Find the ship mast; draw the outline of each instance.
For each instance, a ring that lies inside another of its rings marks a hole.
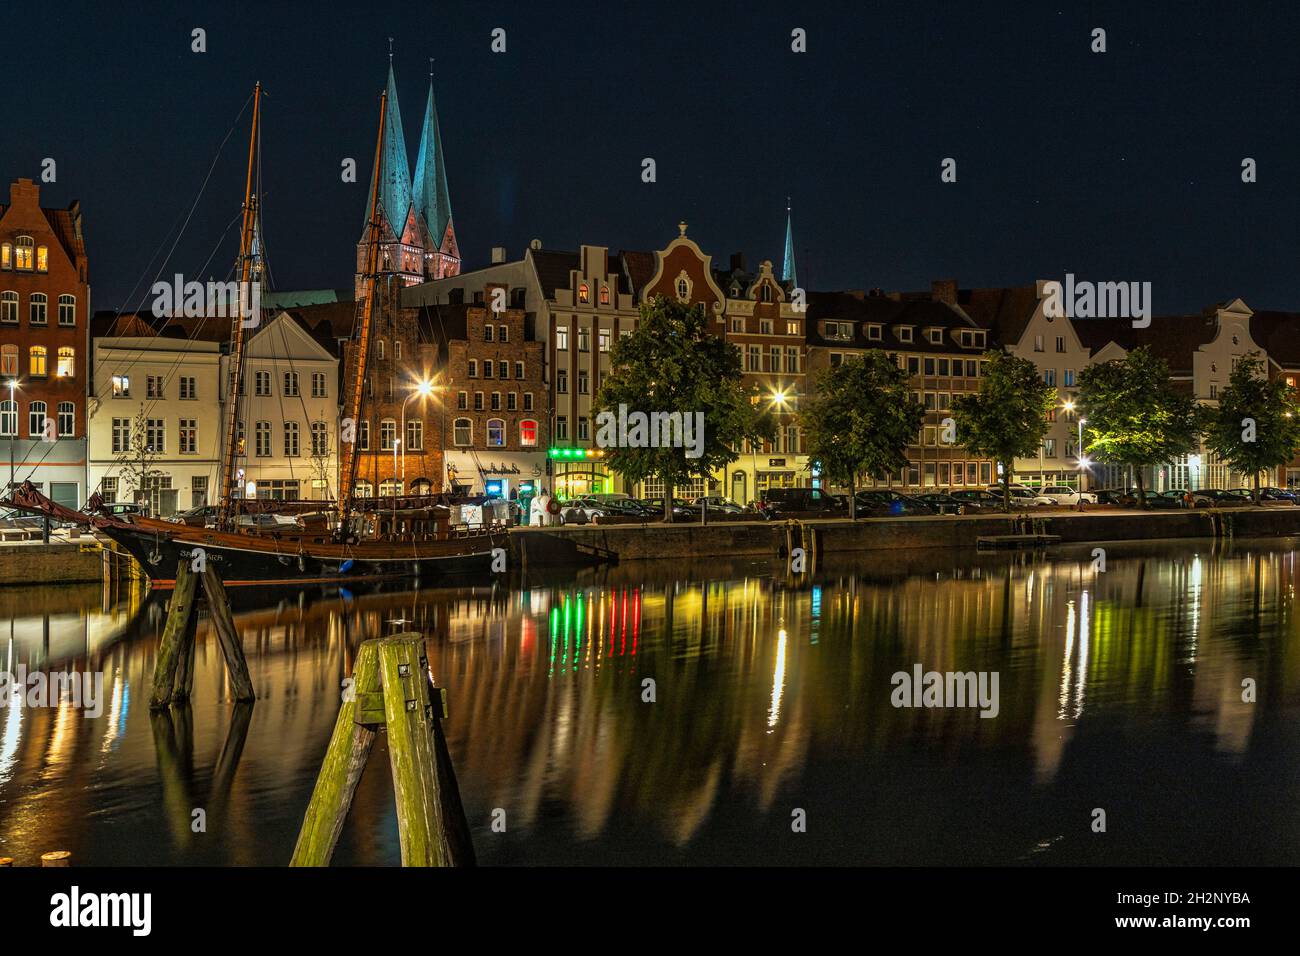
[[[379,131],[375,154],[365,270],[365,300],[354,329],[352,364],[346,384],[343,422],[352,424],[352,441],[339,441],[339,460],[338,511],[341,530],[348,516],[358,467],[357,447],[359,438],[357,434],[363,405],[370,336],[374,315],[379,265],[380,222],[379,217],[379,189],[383,171],[381,167],[385,132],[386,90],[381,93]]]
[[[259,298],[252,295],[249,285],[253,267],[253,238],[258,214],[257,199],[253,192],[255,158],[259,132],[261,87],[259,81],[255,86],[252,124],[249,143],[249,151],[240,245],[240,275],[239,298],[232,321],[230,360],[229,403],[226,428],[225,457],[223,465],[219,503],[220,508],[218,527],[227,527],[233,508],[233,485],[237,452],[238,401],[241,389],[243,348],[244,344],[243,305],[246,297],[249,304],[257,302]]]

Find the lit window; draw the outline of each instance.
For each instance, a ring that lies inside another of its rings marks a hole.
[[[472,434],[472,425],[470,420],[466,418],[457,418],[454,423],[454,443],[458,446],[467,446],[471,444]]]
[[[19,373],[18,345],[5,345],[0,347],[0,376],[9,377],[17,377]]]
[[[381,451],[393,451],[396,446],[397,434],[397,422],[393,419],[383,419],[380,425],[380,440],[379,447]]]
[[[489,419],[487,423],[487,432],[488,436],[487,443],[489,447],[503,447],[505,444],[505,424],[503,420],[499,419]]]
[[[36,266],[37,272],[48,272],[48,248],[43,245],[37,248]]]
[[[520,444],[524,447],[535,447],[537,444],[537,422],[533,420],[525,420],[520,423]]]
[[[407,450],[414,452],[423,450],[423,422],[420,420],[408,420],[406,423],[406,435],[405,437]]]
[[[610,294],[608,286],[602,286],[600,292],[600,304],[607,305],[610,303]]]
[[[15,267],[20,270],[31,271],[33,267],[34,251],[34,244],[32,238],[23,236],[17,238],[15,252]]]
[[[197,419],[181,418],[179,422],[179,454],[195,454],[197,450]]]
[[[43,377],[47,375],[47,351],[45,347],[41,346],[31,346],[29,353],[30,358],[29,365],[29,374],[34,377]]]
[[[130,398],[130,380],[129,376],[112,376],[112,398]]]
[[[0,245],[0,269],[8,270],[12,268],[13,262],[13,251],[12,244],[6,242]]]
[[[60,347],[58,351],[58,356],[57,373],[58,377],[71,377],[75,375],[75,350],[71,347]]]
[[[587,284],[583,283],[579,287],[579,302],[583,304],[589,303],[590,297],[589,288]]]

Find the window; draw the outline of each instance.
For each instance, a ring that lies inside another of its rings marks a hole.
[[[1055,349],[1057,353],[1064,353],[1066,350],[1065,338],[1062,336],[1057,336],[1055,339]]]
[[[313,457],[324,457],[328,455],[328,429],[326,423],[322,421],[316,421],[311,424],[311,453]]]
[[[129,376],[112,376],[112,398],[130,398],[130,381]]]
[[[327,397],[327,380],[325,372],[312,372],[312,391],[311,393],[313,398],[322,398]]]
[[[155,453],[162,454],[166,453],[165,436],[165,419],[146,419],[146,447]]]
[[[690,290],[690,284],[686,278],[678,278],[676,285],[677,294],[679,299],[684,301],[689,298]]]
[[[556,390],[557,394],[568,394],[568,372],[565,370],[557,370],[556,375]]]
[[[380,451],[393,451],[397,444],[397,422],[392,419],[383,419],[380,424],[380,436],[379,447]]]
[[[936,373],[936,360],[931,357],[924,358],[924,370],[926,376],[934,376]]]
[[[29,437],[34,439],[43,438],[45,433],[45,429],[47,405],[42,401],[31,401],[29,405]]]
[[[270,373],[266,371],[257,371],[255,374],[255,388],[254,395],[260,397],[268,397],[271,393],[271,382]]]
[[[1044,338],[1041,334],[1034,337],[1034,346],[1033,350],[1036,352],[1044,352]]]
[[[34,326],[44,326],[48,325],[47,296],[41,293],[32,293],[29,298],[29,323]]]
[[[907,342],[913,342],[913,331],[912,327],[905,326],[903,327],[899,327],[896,334],[900,341]]]
[[[459,418],[454,421],[454,445],[463,447],[470,445],[472,440],[472,424],[469,418]]]
[[[385,360],[385,340],[379,338],[376,342],[376,360]]]
[[[358,426],[358,443],[361,451],[370,451],[370,423],[368,419],[360,422]]]
[[[1045,438],[1043,442],[1043,448],[1044,456],[1050,458],[1056,458],[1056,438]]]
[[[399,340],[394,340],[394,360],[399,362],[402,358],[402,342]]]
[[[41,346],[32,346],[29,351],[29,374],[34,377],[45,377],[47,374],[47,351],[45,347]]]
[[[13,263],[13,248],[11,243],[6,242],[0,245],[0,269],[8,270],[12,269]]]
[[[76,301],[74,296],[66,294],[58,296],[58,316],[57,321],[60,326],[75,326],[75,307]]]
[[[57,359],[57,376],[63,378],[73,377],[75,374],[75,350],[71,347],[66,346],[58,348]]]
[[[928,335],[929,341],[933,344],[942,344],[943,340],[943,329],[928,329]]]
[[[100,492],[101,499],[106,503],[114,503],[117,501],[118,481],[117,477],[105,477],[101,479]]]
[[[610,333],[606,330],[598,331],[598,350],[602,353],[607,353],[610,349]]]
[[[423,451],[423,422],[420,420],[408,420],[406,423],[406,448],[410,451]]]
[[[516,392],[511,392],[506,395],[507,403],[507,410],[513,411],[517,410],[517,399],[518,397]]]
[[[37,248],[36,268],[38,272],[48,272],[48,247],[42,245]]]
[[[0,376],[16,378],[19,374],[18,346],[14,345],[2,345],[0,349]]]
[[[730,332],[740,334],[744,332],[744,317],[736,316],[731,319],[730,328]]]
[[[523,447],[535,447],[537,444],[538,423],[534,420],[524,420],[520,422],[520,445]]]
[[[494,326],[490,324],[485,324],[484,329],[484,342],[491,343],[494,339]]]
[[[601,306],[610,304],[610,292],[608,286],[602,285],[599,294]]]
[[[16,239],[15,256],[15,267],[20,270],[31,271],[33,267],[34,249],[34,243],[31,237],[21,236]]]
[[[495,364],[493,360],[485,360],[483,364],[483,378],[490,379],[494,377],[495,371]]]
[[[589,422],[588,418],[580,416],[578,419],[577,439],[581,441],[589,440]]]
[[[480,391],[476,391],[474,394],[474,410],[479,411],[483,410],[484,406],[484,393]]]
[[[502,343],[507,343],[509,339],[508,330],[508,326],[504,325],[500,325],[498,328],[498,341]]]
[[[533,411],[533,394],[530,392],[525,392],[523,398],[523,409],[526,411]]]
[[[876,341],[880,341],[882,337],[882,329],[881,325],[871,324],[867,326],[867,336],[868,340]],[[796,333],[792,333],[788,331],[788,334],[798,334]]]
[[[581,304],[587,304],[590,300],[590,291],[588,286],[585,282],[579,285],[578,295],[578,299]]]
[[[284,396],[289,397],[295,397],[299,396],[299,374],[295,371],[286,371],[283,376],[284,384]]]
[[[6,399],[0,402],[0,434],[11,437],[17,437],[17,402]]]
[[[150,375],[146,377],[146,399],[159,399],[163,398],[163,380],[161,376],[156,376]]]
[[[471,359],[468,362],[468,378],[478,378],[478,365],[477,360]]]
[[[112,418],[112,453],[119,454],[126,452],[130,446],[131,421],[127,418]]]
[[[556,349],[562,351],[568,349],[568,333],[567,326],[557,326],[556,331]]]
[[[257,457],[269,457],[271,454],[271,424],[267,421],[257,421],[255,427],[255,453]]]
[[[192,507],[202,507],[207,505],[208,479],[207,475],[198,475],[192,476],[191,483],[191,493],[192,491],[191,504]]]
[[[1071,369],[1065,369],[1063,372],[1063,385],[1066,387],[1075,387],[1075,370]]]
[[[12,291],[6,291],[0,294],[0,322],[14,324],[18,323],[18,305],[19,301],[18,294]]]
[[[525,369],[524,362],[520,361],[515,361],[515,377],[517,380],[521,380],[525,378]]]
[[[505,444],[505,424],[503,420],[499,419],[489,419],[487,423],[487,443],[489,447],[503,447]]]
[[[589,394],[589,373],[586,371],[578,371],[578,394],[584,395]]]
[[[1055,386],[1056,382],[1056,369],[1045,369],[1043,372],[1043,379],[1045,384],[1049,386]]]
[[[491,410],[501,410],[501,392],[493,392],[491,396]]]
[[[558,441],[563,441],[568,439],[568,423],[567,416],[557,416],[556,421],[554,438]]]
[[[468,393],[465,391],[458,392],[457,406],[458,410],[466,410],[468,407]]]
[[[292,421],[288,421],[284,423],[284,453],[286,457],[298,457],[300,453],[300,427],[298,422]]]
[[[578,329],[578,352],[588,352],[590,349],[590,332],[587,328]]]
[[[196,379],[191,376],[181,376],[179,380],[179,395],[182,400],[195,400],[197,397],[196,384]]]
[[[181,418],[179,422],[179,454],[195,454],[197,450],[197,420]]]
[[[362,479],[355,482],[354,487],[354,495],[359,498],[369,498],[373,497],[373,485],[367,480]]]

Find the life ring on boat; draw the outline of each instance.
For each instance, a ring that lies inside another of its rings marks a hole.
[[[558,515],[561,511],[561,506],[558,500],[554,498],[550,498],[546,506],[547,512],[552,515]]]

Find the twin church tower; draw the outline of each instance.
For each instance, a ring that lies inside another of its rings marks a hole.
[[[404,286],[460,274],[461,258],[455,232],[432,81],[429,87],[414,174],[410,173],[405,136],[390,56],[384,140],[380,169],[373,172],[368,197],[374,194],[374,175],[380,175],[379,204],[381,271],[393,274]],[[359,298],[364,294],[362,273],[365,267],[367,234],[371,211],[368,198],[365,223],[357,249],[355,295]]]

